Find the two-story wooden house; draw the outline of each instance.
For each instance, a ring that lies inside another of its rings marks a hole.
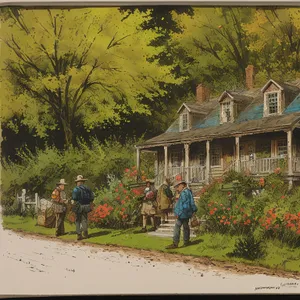
[[[254,176],[260,176],[273,172],[277,168],[281,168],[290,184],[300,180],[300,80],[282,83],[270,79],[265,85],[259,88],[253,88],[254,74],[254,69],[251,65],[246,68],[246,83],[247,89],[239,91],[225,91],[216,98],[210,98],[208,89],[202,85],[198,85],[196,93],[196,101],[182,104],[178,110],[178,117],[165,133],[152,138],[137,146],[137,163],[138,169],[140,164],[140,150],[154,151],[157,153],[156,170],[156,185],[160,184],[165,176],[172,178],[178,174],[182,175],[190,185],[207,183],[213,178],[220,177],[231,168],[237,171],[246,171]]]

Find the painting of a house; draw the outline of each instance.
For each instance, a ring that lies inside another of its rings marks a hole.
[[[289,82],[278,82],[271,79],[266,82],[264,86],[254,87],[254,66],[250,65],[246,68],[246,88],[242,90],[227,90],[217,97],[210,97],[211,93],[208,88],[201,84],[197,85],[195,102],[182,103],[177,112],[178,117],[163,134],[154,137],[137,146],[137,165],[140,166],[140,151],[155,151],[157,155],[156,166],[156,185],[160,184],[165,176],[172,178],[179,174],[186,179],[190,186],[200,186],[209,182],[213,179],[220,177],[230,170],[243,171],[254,176],[259,176],[271,173],[280,168],[291,186],[300,180],[300,79]]]

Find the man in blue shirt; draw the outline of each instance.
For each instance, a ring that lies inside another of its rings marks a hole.
[[[190,243],[190,233],[189,220],[197,210],[192,193],[187,187],[187,183],[183,180],[179,180],[174,183],[175,189],[179,192],[180,196],[175,206],[174,213],[176,221],[174,229],[173,242],[174,243],[166,247],[166,249],[173,249],[177,248],[180,240],[180,234],[181,226],[183,226],[183,232],[184,246],[188,246]]]
[[[73,211],[75,212],[76,216],[76,224],[77,240],[81,240],[84,238],[88,238],[88,213],[92,210],[91,205],[94,199],[94,195],[92,191],[86,186],[84,184],[86,180],[82,175],[78,175],[75,181],[77,185],[73,190],[72,194],[72,198],[75,204],[73,207]],[[83,236],[81,235],[83,231]]]

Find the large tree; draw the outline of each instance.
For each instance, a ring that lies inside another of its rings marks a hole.
[[[298,8],[262,8],[256,10],[253,19],[248,23],[243,25],[244,28],[250,40],[249,47],[250,51],[259,58],[257,61],[257,66],[260,71],[257,78],[263,82],[268,78],[272,77],[275,79],[285,79],[287,80],[299,75],[300,67],[300,12]]]
[[[87,131],[109,122],[117,124],[132,113],[139,114],[152,114],[147,106],[140,101],[144,98],[152,99],[165,93],[162,82],[176,84],[181,83],[180,79],[175,79],[171,72],[172,66],[158,66],[157,61],[152,58],[163,49],[150,46],[150,42],[157,38],[159,34],[153,30],[143,31],[139,25],[148,18],[147,12],[137,14],[124,20],[117,8],[95,8],[91,9],[11,10],[9,18],[2,16],[1,36],[2,46],[1,52],[2,82],[2,87],[6,101],[2,101],[2,120],[6,121],[14,114],[21,116],[22,122],[31,128],[34,128],[39,136],[45,136],[49,130],[61,129],[64,133],[66,148],[74,142],[74,136],[76,129],[83,125]]]
[[[234,86],[242,86],[245,75],[245,69],[249,63],[253,63],[248,47],[249,41],[245,30],[242,25],[250,21],[255,9],[243,7],[239,8],[229,7],[212,7],[210,8],[194,8],[194,14],[192,18],[186,15],[177,15],[177,20],[184,29],[184,33],[174,33],[173,40],[178,43],[178,47],[184,50],[186,55],[193,59],[189,67],[190,76],[199,82],[203,82],[209,85],[217,91],[221,91],[227,88],[231,88]]]

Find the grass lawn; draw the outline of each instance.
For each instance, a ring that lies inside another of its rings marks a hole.
[[[86,242],[103,245],[116,245],[129,247],[139,249],[154,250],[201,257],[206,257],[221,261],[241,262],[253,265],[290,271],[300,271],[300,248],[291,249],[275,241],[266,241],[267,256],[262,259],[251,261],[239,258],[230,258],[225,255],[233,251],[234,245],[237,238],[225,235],[217,234],[206,234],[198,236],[191,240],[196,243],[188,247],[171,250],[167,250],[164,248],[172,242],[171,238],[164,238],[151,236],[146,233],[134,234],[137,229],[120,230],[104,229],[89,229],[90,238]],[[49,236],[54,236],[54,229],[44,228],[46,227],[36,226],[36,220],[29,217],[24,218],[16,216],[3,216],[3,227],[8,229],[21,230],[25,232],[36,233]],[[75,226],[71,225],[66,222],[65,227],[66,232],[72,233],[59,238],[64,240],[76,240]]]

